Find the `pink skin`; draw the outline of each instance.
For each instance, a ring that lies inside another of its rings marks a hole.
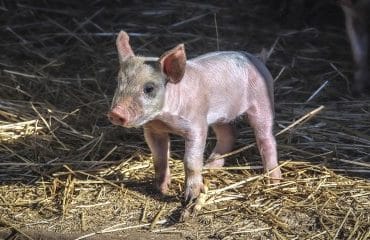
[[[206,168],[218,168],[223,166],[225,161],[225,159],[224,158],[220,158],[220,156],[233,150],[233,147],[235,142],[236,134],[235,130],[230,124],[226,123],[222,123],[220,124],[216,124],[212,125],[212,128],[216,135],[217,141],[216,145],[208,159],[206,164],[205,165]]]
[[[164,194],[168,192],[168,190],[170,183],[170,171],[168,162],[169,152],[169,148],[170,142],[168,133],[160,131],[158,133],[155,129],[145,128],[144,133],[145,138],[147,143],[148,144],[153,155],[155,172],[155,181],[156,186],[160,192]]]
[[[185,143],[184,165],[185,169],[185,200],[190,201],[196,198],[204,189],[201,172],[203,167],[203,157],[207,136],[208,126],[212,126],[217,138],[217,143],[207,163],[206,167],[222,167],[225,159],[213,159],[232,150],[235,140],[235,131],[229,123],[238,117],[244,115],[248,120],[254,131],[264,168],[274,183],[278,182],[281,178],[281,172],[278,166],[276,143],[273,133],[273,121],[274,117],[272,87],[272,77],[263,64],[255,58],[247,53],[230,52],[214,52],[186,61],[184,45],[180,45],[162,55],[159,61],[162,72],[169,80],[165,87],[163,105],[156,115],[144,123],[145,138],[153,155],[157,188],[163,193],[167,193],[170,182],[170,172],[168,164],[169,148],[169,134],[173,133],[184,137]],[[140,117],[134,115],[141,111],[121,110],[128,107],[127,103],[115,105],[108,115],[111,121],[115,124],[125,126],[133,126],[142,125],[133,122]],[[124,44],[127,49],[128,38]],[[133,50],[129,49],[129,54]]]

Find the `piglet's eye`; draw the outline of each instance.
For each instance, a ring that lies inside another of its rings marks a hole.
[[[147,83],[144,85],[143,92],[148,95],[152,95],[154,93],[155,87],[154,83],[150,82],[148,83]]]

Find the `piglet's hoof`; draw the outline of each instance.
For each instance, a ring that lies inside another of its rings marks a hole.
[[[281,179],[282,181],[282,176],[281,171],[279,167],[278,167],[270,171],[269,172],[269,178],[267,179],[267,183],[270,184],[276,184],[280,183]]]
[[[204,187],[204,185],[201,179],[201,178],[199,179],[190,180],[186,181],[191,183],[189,185],[187,182],[187,185],[185,189],[184,200],[185,198],[185,205],[187,205],[195,201],[196,199],[200,194],[205,192]]]
[[[179,221],[181,222],[185,222],[191,218],[197,216],[198,212],[202,209],[206,202],[207,198],[208,187],[206,186],[204,186],[204,192],[201,192],[197,198],[192,201],[187,203],[183,208],[181,212]]]
[[[155,186],[156,188],[161,194],[166,195],[167,195],[169,190],[169,186],[171,182],[169,177],[165,177],[167,178],[160,179],[156,179],[155,182]]]

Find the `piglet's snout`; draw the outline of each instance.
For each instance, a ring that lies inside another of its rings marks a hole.
[[[127,124],[128,119],[128,115],[126,111],[121,107],[119,106],[115,106],[107,115],[109,120],[115,125],[119,125],[123,126]]]

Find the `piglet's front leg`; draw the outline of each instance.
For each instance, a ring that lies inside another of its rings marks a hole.
[[[169,150],[169,137],[167,133],[159,133],[149,128],[144,128],[144,135],[147,143],[153,155],[154,162],[155,176],[155,183],[156,187],[162,194],[166,194],[168,191],[170,183],[170,172],[168,160]]]
[[[201,192],[204,192],[204,187],[201,173],[203,166],[203,156],[206,142],[207,132],[207,124],[196,127],[193,126],[189,133],[185,137],[185,154],[184,158],[185,176],[185,198],[186,204],[197,198]]]

